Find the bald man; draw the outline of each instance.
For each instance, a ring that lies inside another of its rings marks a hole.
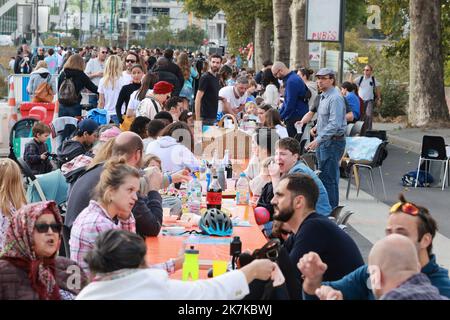
[[[294,137],[297,133],[295,126],[296,122],[301,120],[305,114],[309,111],[308,102],[306,98],[307,90],[308,90],[303,80],[294,71],[290,71],[283,62],[277,61],[272,66],[271,70],[274,76],[275,77],[283,81],[285,89],[284,100],[283,104],[280,110],[280,115],[284,122],[285,122],[289,137]]]

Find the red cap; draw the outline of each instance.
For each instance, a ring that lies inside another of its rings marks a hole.
[[[167,94],[172,92],[174,88],[174,87],[171,83],[164,81],[159,81],[154,85],[153,92],[155,94]]]

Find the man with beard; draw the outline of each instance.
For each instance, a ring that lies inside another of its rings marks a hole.
[[[244,76],[240,76],[236,81],[236,83],[232,86],[227,86],[219,90],[219,96],[221,100],[219,102],[218,112],[223,112],[223,114],[231,114],[236,117],[238,113],[244,110],[246,99],[247,101],[247,96],[246,92],[248,88],[249,84],[248,78]]]
[[[324,281],[332,281],[339,278],[365,264],[357,246],[350,236],[341,229],[336,223],[325,217],[316,213],[315,209],[319,195],[319,190],[314,180],[307,175],[300,173],[286,175],[275,188],[275,195],[271,202],[275,210],[274,220],[284,222],[293,233],[283,245],[289,254],[290,262],[296,265],[302,256],[312,251],[318,253],[327,266],[326,270],[323,274]],[[296,268],[296,278],[302,281],[302,274]]]
[[[436,221],[431,215],[428,209],[406,200],[403,195],[400,195],[400,201],[392,206],[390,210],[385,231],[386,235],[399,234],[407,237],[414,243],[417,251],[418,258],[422,273],[428,277],[432,285],[436,287],[439,291],[440,295],[450,298],[450,281],[447,269],[440,267],[436,260],[436,256],[432,253],[433,240],[436,235],[438,228]],[[374,293],[368,285],[369,277],[369,268],[366,264],[360,267],[339,280],[330,282],[323,282],[323,275],[327,267],[322,260],[322,256],[314,252],[309,252],[300,259],[298,266],[304,277],[303,292],[305,299],[325,299],[331,296],[348,300],[375,300]]]
[[[220,85],[219,84],[219,80],[217,74],[221,65],[222,59],[221,55],[214,54],[210,58],[209,70],[201,76],[197,93],[195,100],[195,116],[197,121],[203,121],[203,125],[213,125],[216,121],[218,108],[219,92]]]
[[[72,139],[64,141],[59,150],[58,151],[58,157],[62,164],[70,161],[76,157],[80,155],[85,154],[92,157],[92,154],[88,154],[94,143],[97,139],[96,131],[99,125],[94,120],[90,119],[83,119],[79,124],[75,135]]]

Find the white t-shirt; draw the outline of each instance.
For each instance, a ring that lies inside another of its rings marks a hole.
[[[268,104],[275,108],[277,108],[279,103],[279,99],[280,97],[278,89],[275,85],[271,84],[270,84],[265,88],[265,92],[263,94],[264,103]]]
[[[85,71],[85,72],[89,77],[89,74],[94,73],[101,71],[104,71],[104,63],[100,62],[98,58],[93,58],[95,59],[90,59],[86,66]],[[91,78],[91,81],[98,86],[99,86],[99,84],[101,77],[93,77],[95,78]]]
[[[121,90],[123,86],[127,84],[124,78],[122,77],[118,79],[117,79],[115,83],[115,87],[112,87],[112,85],[111,81],[109,82],[107,87],[104,86],[104,78],[101,78],[99,83],[98,90],[99,93],[104,95],[105,102],[104,109],[108,111],[108,115],[116,115],[116,104]]]
[[[247,93],[245,93],[242,97],[238,98],[235,97],[234,90],[234,86],[227,86],[219,90],[219,96],[224,98],[229,102],[232,109],[237,109],[241,104],[245,104],[245,103],[247,99]],[[219,112],[223,112],[223,102],[219,100],[218,111]]]
[[[279,124],[275,126],[276,131],[279,136],[281,139],[289,137],[286,127],[283,126]]]
[[[126,84],[128,84],[132,83],[132,76],[130,73],[129,75],[127,71],[123,71],[123,74],[122,75],[124,79],[126,82]]]
[[[361,76],[356,79],[354,83],[358,86],[359,90],[358,91],[360,97],[365,101],[370,100],[374,100],[375,98],[373,92],[373,85],[372,76],[368,78],[366,78],[363,76]],[[380,84],[375,77],[375,86],[379,88]],[[359,85],[361,78],[362,77],[363,79],[360,85]]]

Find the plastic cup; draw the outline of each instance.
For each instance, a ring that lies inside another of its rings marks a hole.
[[[302,132],[302,127],[304,127],[300,124],[295,124],[295,128],[296,128],[298,134],[301,134]]]
[[[220,275],[226,273],[227,269],[227,262],[222,260],[213,260],[213,277],[219,276]]]

